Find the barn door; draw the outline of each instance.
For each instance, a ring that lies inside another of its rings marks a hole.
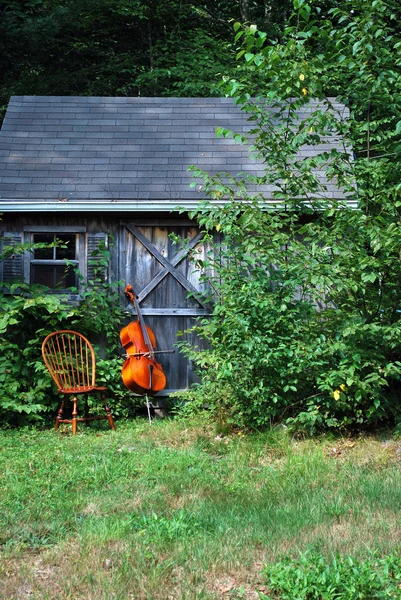
[[[167,379],[167,388],[158,395],[165,395],[172,391],[186,388],[196,380],[191,363],[176,348],[176,341],[188,339],[190,343],[199,345],[199,341],[186,330],[193,327],[196,317],[208,315],[208,306],[200,299],[188,298],[188,292],[198,292],[203,290],[200,280],[200,272],[195,269],[187,254],[193,249],[202,258],[208,250],[199,243],[201,235],[197,226],[189,221],[145,221],[133,220],[122,222],[122,230],[120,260],[120,279],[132,285],[147,325],[155,332],[158,350],[175,349],[175,354],[157,354],[157,359],[161,363]],[[190,239],[188,247],[184,249],[172,241],[169,236],[172,232],[183,240]]]

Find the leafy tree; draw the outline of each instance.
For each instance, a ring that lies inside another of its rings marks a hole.
[[[207,279],[215,291],[216,303],[212,317],[198,327],[199,334],[210,343],[210,350],[186,349],[190,357],[198,364],[203,380],[198,389],[187,396],[193,400],[187,407],[208,405],[221,421],[232,425],[260,427],[284,418],[293,426],[309,432],[322,428],[358,428],[398,419],[398,391],[401,374],[401,343],[400,184],[401,82],[398,54],[401,41],[398,25],[401,10],[393,0],[357,1],[352,3],[340,2],[322,11],[319,1],[294,0],[294,12],[280,42],[267,43],[267,35],[253,26],[235,25],[236,39],[244,44],[238,56],[248,67],[241,78],[228,81],[230,93],[250,116],[254,150],[264,162],[264,174],[260,177],[232,177],[229,173],[215,177],[196,171],[212,201],[223,196],[229,201],[223,209],[209,202],[192,213],[210,233],[214,228],[224,233],[224,244],[217,248],[219,260],[206,264]],[[271,185],[276,203],[275,211],[266,211],[259,185]],[[348,201],[358,204],[357,210],[329,195],[332,187],[341,188]],[[348,109],[349,116],[342,114],[326,94],[334,93]],[[343,139],[343,147],[324,150],[326,138]],[[318,149],[318,156],[306,157],[301,152],[306,145]],[[323,171],[328,180],[324,183],[318,175]]]

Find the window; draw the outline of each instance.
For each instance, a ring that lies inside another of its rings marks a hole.
[[[24,252],[23,269],[25,282],[32,284],[40,284],[46,286],[54,293],[68,293],[71,287],[79,287],[79,282],[76,272],[77,268],[82,274],[86,275],[85,259],[87,234],[85,226],[45,226],[32,225],[23,227],[23,241],[50,247],[36,248],[32,251]]]
[[[75,268],[78,264],[77,255],[77,233],[33,233],[31,241],[36,244],[43,244],[51,247],[35,248],[30,263],[30,281],[31,283],[44,285],[56,292],[61,292],[77,285],[77,277],[75,272]]]

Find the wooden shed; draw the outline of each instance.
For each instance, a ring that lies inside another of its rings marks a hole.
[[[194,179],[188,169],[192,164],[213,173],[221,171],[263,173],[263,166],[250,156],[248,149],[229,138],[216,138],[216,127],[225,127],[244,134],[251,128],[245,113],[228,98],[130,98],[68,97],[27,97],[11,97],[0,135],[0,233],[3,246],[25,241],[50,241],[55,237],[69,241],[68,254],[39,255],[27,252],[25,256],[16,256],[0,264],[0,281],[7,283],[18,276],[29,282],[45,283],[54,288],[67,260],[75,261],[84,277],[91,278],[88,257],[101,241],[111,246],[110,281],[132,283],[147,323],[158,332],[158,347],[173,348],[179,331],[187,330],[197,316],[207,314],[207,306],[187,296],[188,291],[200,290],[199,273],[190,265],[186,252],[172,243],[169,234],[173,232],[182,238],[190,238],[192,246],[202,254],[207,250],[199,246],[199,232],[196,224],[177,211],[178,206],[190,211],[204,197],[200,188],[189,186]],[[168,385],[164,393],[186,388],[194,379],[191,366],[177,351],[164,364]],[[334,185],[328,187],[328,193],[338,197],[339,190]],[[271,200],[271,189],[264,190],[267,205]],[[338,142],[329,140],[326,147],[331,148]],[[325,148],[317,147],[312,150],[317,153]],[[126,302],[122,292],[121,301]]]

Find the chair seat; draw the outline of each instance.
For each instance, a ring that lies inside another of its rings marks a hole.
[[[89,393],[95,391],[106,391],[107,389],[106,387],[102,386],[81,386],[77,388],[59,389],[59,393],[66,394],[84,394]]]

